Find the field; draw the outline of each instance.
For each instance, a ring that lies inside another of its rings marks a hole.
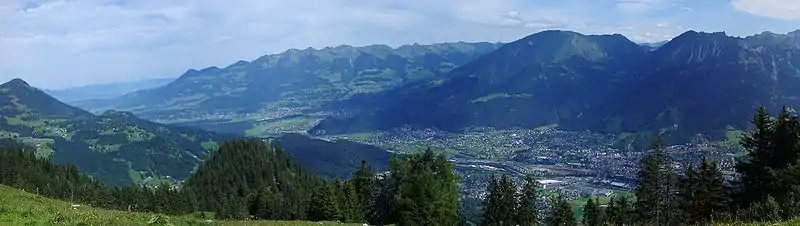
[[[166,216],[149,213],[137,213],[99,209],[81,205],[73,205],[67,202],[46,198],[9,187],[0,185],[0,225],[243,225],[266,226],[293,226],[316,225],[345,225],[331,222],[296,222],[274,221],[217,221],[204,218],[207,214],[198,213],[182,216]]]

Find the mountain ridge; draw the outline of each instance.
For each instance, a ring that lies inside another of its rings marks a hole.
[[[0,139],[10,139],[19,141],[36,148],[37,155],[52,158],[54,162],[74,164],[79,168],[99,180],[112,185],[127,185],[141,182],[142,177],[156,177],[169,176],[179,179],[187,176],[194,166],[200,161],[207,149],[213,148],[213,144],[234,137],[203,131],[198,129],[170,127],[140,119],[129,113],[110,111],[100,115],[94,115],[86,111],[65,104],[20,79],[14,79],[0,86]]]
[[[394,48],[384,45],[357,47],[343,45],[318,49],[313,48],[288,50],[281,53],[265,55],[251,61],[239,61],[223,68],[215,66],[202,69],[190,69],[173,82],[159,88],[131,93],[110,101],[78,106],[98,111],[113,109],[131,111],[145,118],[154,119],[195,117],[201,115],[224,113],[253,113],[261,111],[284,111],[280,109],[295,109],[299,111],[317,111],[330,103],[363,94],[380,92],[412,82],[437,76],[496,48],[498,44],[457,42],[427,45],[405,45]]]
[[[455,131],[474,126],[507,127],[535,127],[548,124],[558,124],[567,129],[590,130],[615,133],[656,131],[665,129],[674,135],[675,140],[684,140],[699,133],[718,137],[728,129],[745,129],[748,114],[761,104],[775,110],[781,105],[798,105],[796,88],[800,86],[800,61],[798,32],[757,39],[758,35],[743,37],[731,37],[723,32],[704,32],[688,31],[674,38],[654,51],[645,50],[629,40],[610,35],[600,36],[583,35],[573,32],[545,31],[511,42],[471,63],[455,69],[447,77],[454,77],[435,87],[426,87],[384,110],[348,118],[327,118],[308,132],[314,134],[348,133],[387,129],[405,125],[436,128]],[[537,43],[545,47],[532,48]],[[425,106],[422,110],[411,106]]]

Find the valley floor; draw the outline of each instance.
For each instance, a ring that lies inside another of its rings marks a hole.
[[[2,185],[0,185],[0,225],[165,225],[169,223],[173,225],[243,225],[266,226],[293,226],[316,225],[346,225],[329,222],[296,222],[274,221],[220,221],[204,219],[200,213],[181,216],[171,216],[167,217],[150,213],[139,213],[99,209],[81,205],[74,205],[67,202],[47,198]]]

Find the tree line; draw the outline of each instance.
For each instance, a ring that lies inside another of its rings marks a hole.
[[[222,144],[181,186],[164,184],[153,189],[145,187],[115,187],[107,186],[78,171],[74,166],[56,164],[45,158],[37,158],[29,147],[17,144],[4,144],[0,150],[0,183],[36,194],[102,208],[132,211],[162,213],[176,215],[202,211],[215,212],[218,219],[240,219],[334,221],[357,223],[408,225],[460,225],[458,186],[458,178],[453,172],[453,165],[443,156],[428,150],[421,154],[392,157],[388,172],[377,174],[364,161],[349,180],[328,180],[306,171],[279,148],[260,140],[233,140]]]
[[[717,162],[703,158],[698,165],[679,166],[665,153],[663,140],[660,136],[652,142],[650,150],[640,161],[641,168],[638,174],[638,184],[635,190],[635,201],[625,196],[612,197],[608,203],[600,203],[598,199],[588,199],[583,208],[583,218],[580,223],[587,226],[606,225],[708,225],[715,222],[774,222],[800,217],[800,118],[790,114],[789,108],[784,107],[776,118],[772,116],[761,106],[751,120],[753,130],[742,137],[740,143],[747,151],[746,155],[738,159],[735,166],[736,176],[727,181]],[[491,177],[484,200],[484,212],[482,225],[493,226],[518,225],[579,225],[570,206],[561,195],[551,195],[546,205],[531,202],[542,196],[531,178],[527,179],[521,191],[517,191],[516,186],[504,176],[498,179]]]

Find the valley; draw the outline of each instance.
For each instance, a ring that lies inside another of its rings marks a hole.
[[[407,128],[371,133],[334,135],[320,137],[327,140],[343,139],[356,141],[385,148],[400,153],[416,153],[427,148],[432,148],[447,153],[450,161],[456,165],[456,170],[461,177],[462,196],[466,198],[481,198],[489,176],[507,174],[519,182],[527,175],[532,175],[546,187],[570,193],[570,199],[577,200],[589,196],[605,195],[609,192],[630,192],[635,185],[636,175],[639,169],[639,160],[646,152],[626,149],[620,138],[628,135],[605,134],[587,131],[573,131],[559,130],[556,125],[532,129],[516,129],[498,130],[489,128],[473,129],[458,133],[429,129],[415,129]],[[697,139],[692,142],[667,146],[666,151],[681,166],[696,164],[704,157],[716,160],[726,175],[733,175],[735,158],[744,150],[738,144],[722,141],[712,141],[705,139]]]

